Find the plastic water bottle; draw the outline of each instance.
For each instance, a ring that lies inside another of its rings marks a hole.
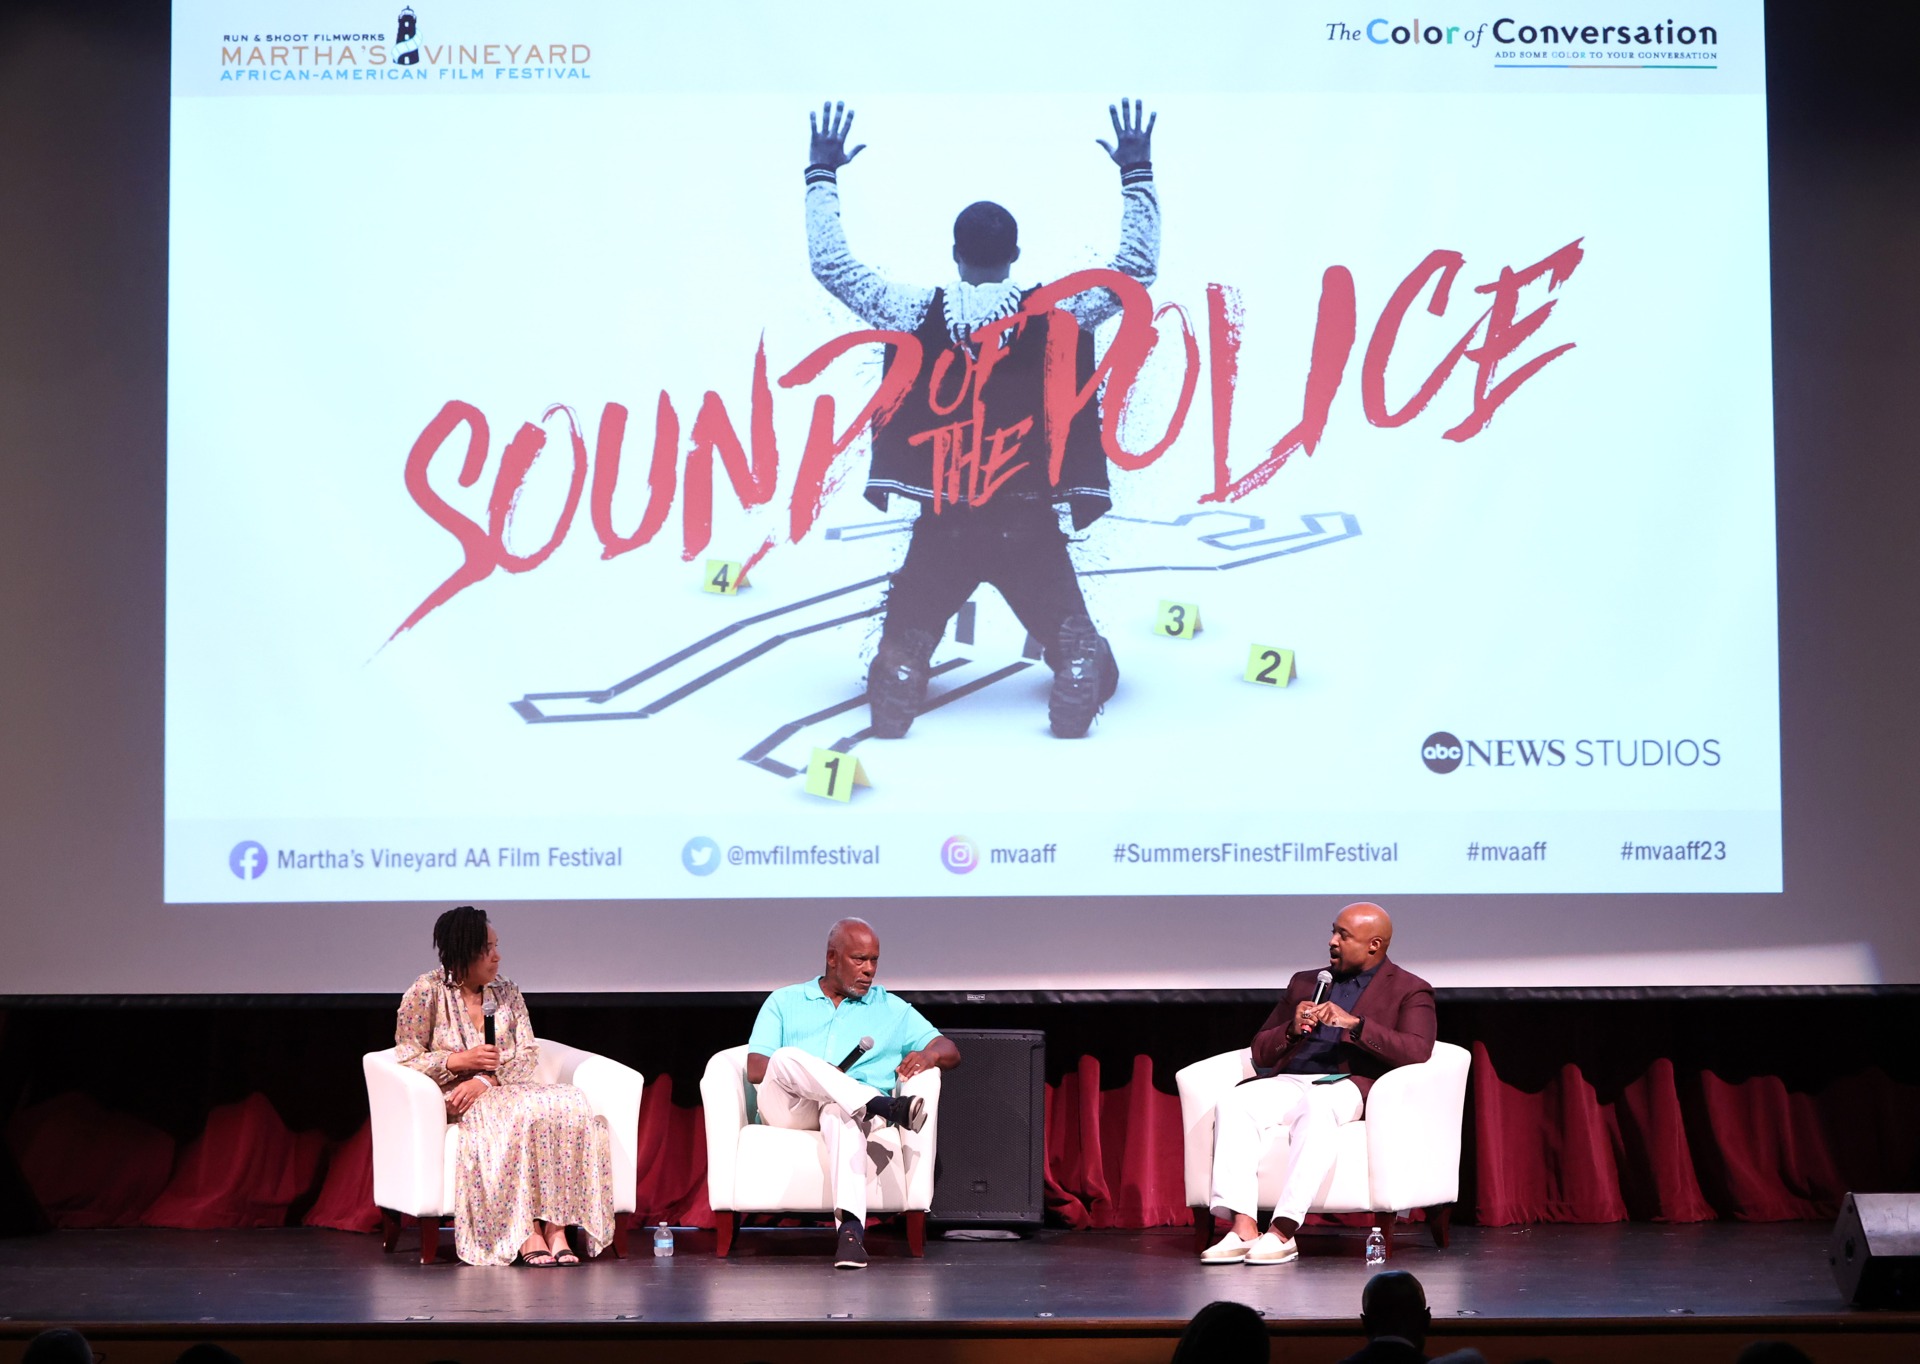
[[[1386,1260],[1385,1242],[1380,1225],[1371,1227],[1365,1242],[1365,1262],[1369,1268],[1377,1268],[1383,1266]],[[661,1253],[656,1249],[656,1254]]]
[[[654,1230],[653,1241],[653,1255],[657,1258],[672,1257],[674,1253],[674,1243],[671,1226],[663,1220]]]

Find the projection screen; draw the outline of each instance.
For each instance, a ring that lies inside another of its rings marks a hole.
[[[1346,898],[1403,904],[1438,984],[1871,983],[1871,946],[1810,927],[1784,904],[1765,60],[1759,5],[1371,16],[1330,6],[972,5],[959,42],[951,13],[874,6],[425,3],[400,9],[183,0],[173,7],[167,225],[164,781],[159,878],[139,914],[169,989],[285,988],[304,968],[267,943],[299,922],[340,989],[386,989],[437,905],[496,906],[523,980],[549,990],[757,988],[842,909],[898,926],[895,983],[961,988],[1235,986],[1276,980]],[[1713,946],[1649,953],[1643,945],[1686,902],[1739,928]]]

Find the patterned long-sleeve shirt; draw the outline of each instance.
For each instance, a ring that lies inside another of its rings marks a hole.
[[[921,325],[934,298],[942,289],[903,285],[885,278],[851,253],[843,226],[835,171],[822,167],[809,167],[806,174],[806,224],[812,272],[817,280],[868,326],[911,332]],[[1160,206],[1150,162],[1122,168],[1122,217],[1119,249],[1107,266],[1150,286],[1156,277],[1161,237]],[[1108,289],[1094,289],[1068,299],[1062,305],[1082,327],[1091,330],[1119,311],[1119,299]],[[956,283],[945,286],[950,321],[973,312],[963,304],[973,286]]]
[[[423,1073],[445,1091],[463,1080],[445,1067],[449,1055],[482,1044],[484,1033],[473,1024],[456,986],[448,985],[443,972],[436,970],[420,976],[404,995],[396,1020],[396,1061]],[[501,1059],[493,1078],[502,1083],[530,1082],[538,1067],[539,1049],[523,995],[511,981],[499,977],[488,987],[496,1003],[496,1037]]]

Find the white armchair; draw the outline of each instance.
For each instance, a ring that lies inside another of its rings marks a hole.
[[[1383,1215],[1382,1227],[1390,1252],[1393,1217],[1397,1212],[1425,1207],[1436,1245],[1446,1246],[1452,1207],[1458,1195],[1461,1131],[1471,1055],[1460,1046],[1436,1041],[1429,1061],[1395,1068],[1372,1083],[1363,1119],[1338,1128],[1336,1162],[1309,1210],[1318,1213],[1374,1212]],[[1186,1198],[1194,1213],[1196,1244],[1203,1248],[1212,1240],[1211,1185],[1215,1108],[1224,1093],[1254,1073],[1249,1047],[1191,1064],[1176,1073],[1184,1138]],[[1284,1177],[1288,1142],[1282,1131],[1257,1167],[1260,1208],[1271,1209]]]
[[[761,1212],[830,1215],[834,1209],[824,1138],[816,1131],[784,1129],[749,1122],[749,1086],[744,1076],[748,1047],[743,1045],[714,1054],[701,1081],[707,1146],[709,1200],[717,1221],[716,1254],[729,1256],[741,1214]],[[922,1097],[927,1119],[917,1135],[891,1127],[879,1128],[868,1137],[869,1148],[882,1147],[891,1154],[883,1165],[877,1158],[868,1186],[869,1211],[876,1213],[904,1213],[910,1255],[924,1254],[925,1216],[932,1199],[941,1072],[932,1066],[901,1084],[900,1093]]]
[[[384,1250],[391,1252],[397,1243],[402,1215],[416,1218],[421,1226],[423,1264],[435,1261],[441,1222],[453,1211],[456,1156],[461,1126],[448,1120],[440,1090],[427,1076],[397,1063],[392,1047],[365,1054],[363,1060],[372,1124],[374,1201],[382,1213]],[[538,1083],[569,1083],[581,1088],[594,1112],[608,1120],[616,1218],[613,1254],[625,1256],[626,1231],[620,1216],[636,1210],[638,1120],[643,1079],[637,1071],[605,1057],[544,1038],[539,1041]]]

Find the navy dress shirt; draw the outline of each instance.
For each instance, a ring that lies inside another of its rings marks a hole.
[[[1278,1073],[1322,1075],[1336,1073],[1339,1068],[1334,1062],[1341,1042],[1341,1029],[1325,1024],[1317,1025],[1313,1034],[1295,1047]],[[1335,977],[1328,995],[1330,1001],[1350,1014],[1354,1012],[1360,997],[1379,969],[1377,962],[1373,967],[1345,978]]]

